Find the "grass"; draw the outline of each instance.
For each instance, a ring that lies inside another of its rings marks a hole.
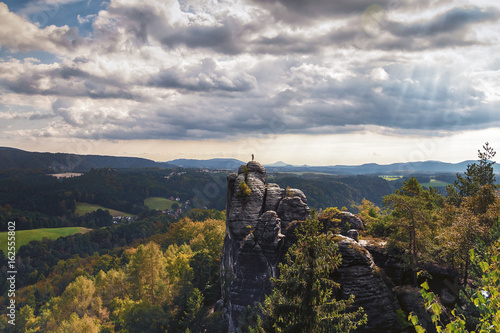
[[[33,240],[42,240],[43,238],[54,239],[71,235],[78,233],[84,233],[90,231],[91,229],[80,227],[67,227],[63,228],[47,228],[27,230],[22,230],[16,231],[15,236],[16,248],[16,252],[21,246],[26,244]],[[7,256],[8,240],[8,232],[0,232],[0,248]]]
[[[80,202],[77,202],[76,205],[76,211],[75,209],[76,214],[80,216],[85,214],[88,213],[96,211],[99,209],[106,210],[108,210],[110,214],[114,217],[119,216],[134,216],[134,215],[116,210],[107,208],[99,205],[92,204]]]
[[[422,183],[421,186],[430,187],[444,187],[450,184],[450,183],[442,181],[437,180],[435,179],[431,179],[430,182],[426,183]]]
[[[165,198],[159,197],[149,197],[144,200],[144,205],[148,207],[150,209],[162,210],[171,209],[173,204],[177,202]]]
[[[380,176],[380,177],[388,181],[392,181],[397,180],[403,177],[404,176],[393,176],[384,175]]]

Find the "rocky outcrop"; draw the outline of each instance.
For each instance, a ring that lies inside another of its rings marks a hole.
[[[329,228],[333,230],[338,229],[342,235],[347,235],[348,230],[365,230],[365,226],[363,220],[357,216],[349,212],[345,211],[338,211],[324,214],[320,214],[318,218],[322,222]]]
[[[281,251],[283,235],[281,230],[294,220],[304,220],[309,217],[309,209],[305,195],[299,190],[293,189],[285,190],[274,184],[266,184],[266,171],[259,163],[253,161],[239,168],[238,173],[228,176],[228,182],[226,216],[226,233],[221,264],[221,272],[223,288],[223,304],[229,327],[229,331],[235,331],[241,312],[249,305],[253,306],[264,300],[265,295],[271,291],[270,279],[277,276],[277,267],[282,255]]]
[[[342,298],[348,298],[351,294],[355,296],[355,306],[362,306],[368,318],[368,323],[356,331],[358,332],[391,332],[395,331],[396,321],[396,311],[400,308],[396,298],[392,293],[391,289],[387,286],[382,278],[380,268],[376,266],[370,253],[357,242],[350,238],[338,235],[338,241],[339,251],[342,257],[342,264],[335,273],[335,278],[341,285],[341,292]]]
[[[277,184],[266,184],[266,171],[260,164],[253,161],[239,168],[238,173],[228,176],[228,190],[226,214],[226,232],[221,267],[223,303],[224,311],[228,321],[228,328],[231,333],[237,329],[239,316],[247,306],[253,306],[264,300],[266,294],[270,294],[272,287],[269,279],[277,276],[277,264],[282,261],[287,250],[294,242],[296,238],[293,232],[309,215],[306,196],[298,189],[281,189]],[[363,332],[391,332],[395,324],[397,304],[389,289],[377,273],[377,268],[369,252],[352,239],[338,235],[337,239],[343,263],[333,277],[341,284],[341,296],[346,298],[354,293],[356,305],[363,306],[368,316],[369,326],[358,331]],[[356,235],[355,231],[364,229],[363,222],[352,213],[342,212],[335,220],[353,229],[350,236]],[[325,224],[325,229],[339,228],[338,226]]]
[[[333,273],[332,278],[341,285],[339,297],[343,299],[348,299],[351,294],[355,296],[355,307],[363,307],[364,311],[367,315],[368,323],[354,331],[361,333],[382,332],[387,333],[394,332],[398,332],[396,311],[400,308],[397,299],[393,294],[391,288],[385,283],[383,271],[376,265],[370,252],[353,239],[342,235],[336,235],[335,237],[342,260],[341,264],[337,270]],[[296,223],[286,230],[282,252],[285,253],[296,241],[294,230],[300,227],[300,223]],[[331,230],[327,223],[323,223],[325,232]]]

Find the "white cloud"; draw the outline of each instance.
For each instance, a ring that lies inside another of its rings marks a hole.
[[[370,75],[373,80],[378,81],[384,81],[388,79],[389,79],[389,75],[383,68],[379,67],[372,70]]]
[[[77,29],[68,27],[69,26],[57,27],[52,25],[41,29],[36,25],[31,23],[15,13],[10,12],[6,4],[0,2],[0,44],[14,52],[38,51],[38,50],[50,52],[57,54],[74,49],[81,39],[78,35]]]
[[[90,14],[83,17],[78,14],[77,17],[79,23],[81,24],[88,23],[93,21],[97,15],[98,14]]]

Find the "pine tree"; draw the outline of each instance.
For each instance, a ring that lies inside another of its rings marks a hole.
[[[419,264],[419,254],[423,255],[425,251],[432,251],[432,244],[428,243],[433,239],[432,233],[435,228],[436,220],[438,218],[435,214],[436,208],[441,204],[439,196],[435,191],[423,189],[415,177],[411,177],[408,181],[405,181],[401,189],[390,195],[384,197],[384,203],[393,207],[391,214],[393,220],[392,224],[394,231],[391,237],[391,245],[404,249],[407,247],[403,258],[413,271],[413,278],[415,286],[417,285],[417,271]]]
[[[340,287],[331,277],[332,273],[341,263],[341,258],[333,233],[326,234],[321,232],[320,223],[316,220],[309,220],[303,224],[302,232],[296,231],[298,240],[290,249],[286,257],[286,264],[279,264],[280,277],[272,280],[275,285],[272,295],[266,298],[264,313],[268,316],[266,324],[266,331],[287,332],[347,332],[367,322],[362,308],[352,312],[345,311],[353,305],[354,295],[347,300],[336,300],[334,291]]]
[[[457,179],[454,184],[458,191],[461,197],[472,196],[476,194],[483,185],[495,185],[496,178],[494,172],[493,166],[495,162],[490,160],[496,155],[496,153],[493,148],[489,146],[487,141],[483,147],[483,151],[478,150],[478,163],[473,163],[468,165],[464,176],[457,174]]]

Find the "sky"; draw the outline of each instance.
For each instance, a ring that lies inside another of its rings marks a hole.
[[[160,161],[182,158],[235,158],[245,161],[253,154],[262,163],[284,162],[299,165],[346,165],[434,160],[453,162],[476,159],[478,150],[486,142],[500,151],[500,3],[496,0],[463,1],[459,0],[335,0],[4,0],[0,5],[0,145],[27,150],[142,157]]]

